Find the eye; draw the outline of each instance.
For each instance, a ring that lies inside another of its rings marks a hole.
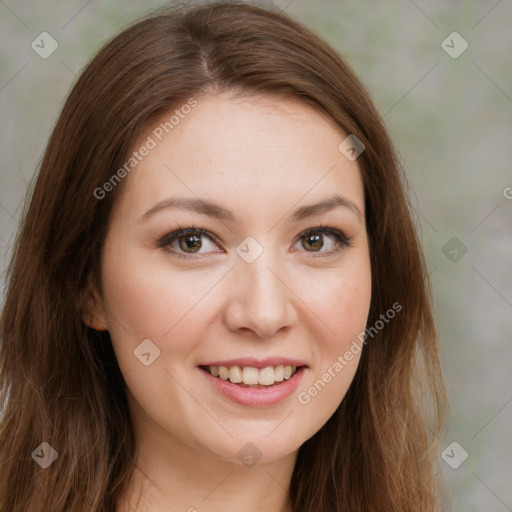
[[[217,245],[212,241],[216,238],[204,228],[191,227],[189,228],[181,228],[166,235],[157,243],[160,248],[166,248],[176,256],[187,258],[184,254],[192,255],[215,251]],[[204,251],[199,251],[204,248]]]
[[[325,226],[321,226],[309,229],[299,235],[299,238],[296,244],[301,243],[302,247],[305,248],[307,253],[319,253],[323,256],[339,252],[343,248],[351,246],[351,239],[340,231],[336,229]],[[325,242],[325,237],[330,237],[330,241]]]
[[[172,232],[167,234],[158,241],[158,247],[163,248],[175,256],[183,258],[189,258],[196,254],[202,254],[214,251],[215,253],[218,246],[216,242],[217,238],[211,233],[206,228],[194,227],[180,228]],[[313,253],[314,257],[324,257],[337,253],[346,247],[351,246],[351,238],[347,236],[338,230],[327,226],[319,226],[307,230],[299,235],[294,247],[300,243],[307,253]]]

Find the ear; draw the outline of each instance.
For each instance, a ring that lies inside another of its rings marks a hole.
[[[86,288],[83,295],[81,307],[83,322],[89,327],[99,331],[103,331],[108,330],[107,317],[103,302],[103,299],[96,286],[93,282],[93,279],[89,275],[87,282]]]

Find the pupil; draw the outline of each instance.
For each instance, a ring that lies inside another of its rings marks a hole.
[[[199,249],[201,245],[200,238],[195,235],[192,235],[185,237],[185,243],[182,243],[183,238],[180,239],[180,245],[183,250],[192,249],[196,248]],[[321,241],[321,235],[307,235],[307,243],[312,249],[317,250],[321,249],[322,246]]]
[[[322,236],[318,235],[309,235],[307,238],[307,244],[311,246],[312,248],[318,250],[319,248],[320,250],[322,246],[321,242],[320,244],[315,246],[315,242],[317,245],[320,241]]]
[[[180,241],[180,245],[183,250],[191,249],[196,248],[200,248],[201,244],[200,242],[200,238],[195,235],[190,235],[186,237],[185,238],[185,243],[182,243],[183,237]]]

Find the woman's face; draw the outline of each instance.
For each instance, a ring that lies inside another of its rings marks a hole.
[[[165,115],[134,145],[140,161],[122,183],[122,192],[113,210],[102,259],[103,295],[95,305],[96,324],[107,328],[128,389],[128,397],[137,439],[160,439],[159,450],[191,449],[209,457],[247,464],[275,460],[293,453],[322,427],[340,404],[353,378],[360,358],[358,336],[365,329],[371,294],[369,250],[365,222],[364,190],[357,162],[348,160],[337,148],[346,137],[334,123],[303,104],[269,98],[235,99],[221,95],[197,97],[195,107],[179,109],[179,116],[163,128],[174,112]],[[180,228],[195,228],[190,233],[171,235]]]

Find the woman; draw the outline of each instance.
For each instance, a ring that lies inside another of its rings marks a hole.
[[[395,151],[368,93],[343,60],[325,42],[290,17],[250,5],[215,3],[161,13],[136,23],[109,42],[88,65],[73,88],[51,136],[13,253],[2,320],[1,385],[4,413],[1,421],[0,510],[10,511],[66,511],[261,510],[294,512],[357,511],[439,511],[434,450],[444,412],[444,395],[426,269]]]

